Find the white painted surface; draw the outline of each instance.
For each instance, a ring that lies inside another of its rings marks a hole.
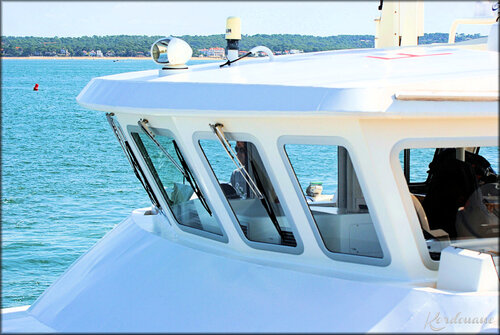
[[[248,262],[212,252],[203,251],[161,238],[138,227],[133,216],[124,221],[73,265],[23,314],[3,316],[9,330],[23,332],[27,329],[43,332],[54,330],[58,332],[202,332],[380,332],[391,331],[402,332],[415,331],[432,332],[428,321],[437,313],[448,316],[473,312],[475,316],[485,316],[498,314],[497,295],[493,293],[458,295],[430,289],[413,288],[385,283],[372,283],[334,278]],[[449,324],[445,330],[479,332],[481,324]]]
[[[50,333],[54,332],[54,329],[47,326],[28,313],[27,310],[30,306],[23,306],[19,307],[9,308],[2,309],[1,313],[1,329],[3,333],[11,333],[15,332],[20,333],[37,333],[46,332]]]
[[[498,92],[498,57],[497,53],[438,46],[390,49],[364,49],[320,52],[276,57],[272,63],[267,59],[245,60],[220,68],[218,64],[193,66],[184,71],[172,71],[171,75],[159,77],[156,70],[120,74],[93,79],[76,99],[84,107],[105,111],[136,111],[147,109],[152,112],[191,113],[198,111],[203,113],[238,112],[250,111],[255,112],[307,113],[322,112],[385,112],[393,101],[393,94],[403,90],[434,90],[443,91],[456,90],[472,92],[485,91]]]
[[[440,266],[438,274],[437,287],[439,289],[462,292],[476,292],[487,291],[498,292],[499,280],[497,272],[491,255],[471,250],[449,246],[441,252]]]
[[[499,50],[499,40],[498,42],[499,36],[499,25],[497,21],[496,23],[492,25],[489,33],[488,38],[487,49],[490,51],[494,51],[498,52]]]

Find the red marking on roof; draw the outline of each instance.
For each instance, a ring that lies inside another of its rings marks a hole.
[[[386,60],[390,60],[407,58],[420,57],[431,56],[448,55],[453,53],[441,53],[431,54],[419,55],[403,53],[397,53],[395,57],[391,57],[371,56],[367,56],[365,57],[372,58]]]

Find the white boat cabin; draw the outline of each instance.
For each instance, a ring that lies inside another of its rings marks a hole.
[[[78,97],[78,103],[88,108],[107,112],[108,118],[152,199],[154,219],[147,229],[161,236],[171,236],[258,262],[343,277],[397,282],[436,287],[441,251],[449,246],[471,249],[498,258],[498,52],[473,50],[456,45],[336,51],[244,60],[224,66],[217,63],[192,66],[182,69],[153,70],[94,78]]]
[[[269,58],[241,59],[236,48],[240,30],[229,30],[228,57],[226,62],[187,66],[182,62],[192,56],[188,44],[173,38],[160,39],[152,48],[153,59],[166,65],[159,69],[94,78],[77,97],[79,105],[104,112],[133,170],[151,199],[152,207],[135,210],[86,253],[29,307],[2,311],[2,329],[7,332],[392,332],[498,332],[499,153],[498,148],[498,48],[464,44],[319,52],[275,57],[266,46],[251,49],[268,54]]]

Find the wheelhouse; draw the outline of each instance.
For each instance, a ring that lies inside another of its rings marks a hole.
[[[450,245],[470,248],[498,256],[498,93],[498,85],[492,69],[496,66],[486,51],[483,63],[476,62],[474,77],[461,70],[474,51],[430,47],[409,49],[416,57],[393,57],[394,51],[352,51],[334,54],[330,52],[284,57],[273,62],[258,60],[247,61],[231,68],[220,69],[218,65],[203,65],[158,77],[154,70],[94,79],[78,97],[80,105],[105,111],[118,129],[120,141],[136,160],[137,172],[161,215],[153,231],[164,237],[174,232],[179,238],[236,254],[246,259],[343,277],[436,284],[441,250]],[[342,69],[357,59],[377,66],[370,72],[365,68],[353,73],[343,73]],[[308,58],[311,69],[300,72],[300,78],[289,75],[303,58]],[[105,85],[112,85],[116,89],[106,96],[97,94]],[[418,55],[436,57],[431,66],[419,61]],[[463,89],[458,93],[450,94],[458,80]],[[442,161],[451,166],[435,170]],[[423,88],[433,90],[431,95],[423,93]]]

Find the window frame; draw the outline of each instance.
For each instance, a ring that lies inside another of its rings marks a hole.
[[[244,234],[237,217],[223,192],[216,175],[212,167],[201,146],[200,140],[211,140],[220,145],[216,137],[213,132],[205,131],[198,131],[193,134],[193,142],[199,155],[205,159],[202,159],[204,168],[210,171],[210,180],[214,185],[217,191],[217,196],[221,197],[224,208],[231,218],[232,223],[241,239],[245,244],[252,248],[261,250],[298,255],[303,253],[304,249],[303,243],[295,224],[294,219],[286,202],[281,200],[285,199],[277,181],[271,169],[267,156],[262,154],[264,151],[260,142],[251,134],[239,132],[225,132],[228,141],[235,141],[235,137],[240,141],[251,142],[257,150],[266,172],[271,183],[278,198],[296,241],[297,245],[295,247],[268,243],[249,240]],[[222,145],[220,150],[223,150]]]
[[[137,125],[127,125],[127,133],[134,150],[136,150],[138,158],[147,172],[150,183],[155,185],[155,192],[164,210],[168,208],[169,220],[175,223],[178,228],[183,231],[189,233],[214,240],[225,243],[228,243],[228,237],[226,233],[219,217],[214,209],[209,197],[204,197],[221,231],[221,235],[200,229],[198,229],[181,224],[173,213],[165,197],[164,191],[158,182],[158,179],[163,186],[163,184],[155,168],[155,174],[151,170],[135,140],[131,133],[136,133],[140,134],[143,130]],[[184,155],[182,145],[177,139],[172,131],[165,128],[150,127],[151,131],[156,135],[169,137],[176,141],[178,146],[195,178],[199,179],[194,168],[193,170],[188,158]],[[200,189],[204,196],[208,193],[198,183]]]
[[[348,140],[339,136],[319,136],[297,135],[283,135],[278,138],[277,145],[282,159],[285,164],[288,175],[291,180],[302,207],[317,243],[325,255],[333,260],[351,263],[364,264],[385,267],[391,263],[391,256],[375,211],[370,198],[365,191],[366,187],[363,176],[359,173],[360,169],[356,152]],[[379,244],[382,251],[382,258],[332,252],[326,247],[313,215],[308,205],[298,179],[294,171],[285,149],[285,145],[319,145],[342,146],[347,150],[355,171],[358,178],[358,182],[363,193]]]
[[[411,162],[413,155],[410,154],[409,160],[408,173],[409,171],[408,180],[408,185],[418,188],[425,188],[429,181],[429,175],[427,175],[426,179],[422,181],[418,181],[414,182],[411,181],[411,169],[410,171]],[[416,149],[432,149],[430,148],[410,148],[409,151]],[[433,158],[430,160],[432,161],[436,155],[436,149],[434,149]],[[403,157],[403,164],[405,168],[407,163]],[[404,168],[403,171],[405,171]]]
[[[498,146],[497,138],[493,136],[472,136],[470,137],[462,137],[422,138],[410,137],[399,140],[393,146],[390,152],[390,162],[393,172],[394,178],[400,192],[401,199],[406,208],[410,208],[411,213],[408,217],[408,221],[413,232],[416,242],[416,246],[425,266],[431,270],[438,271],[440,260],[433,260],[430,256],[425,239],[416,210],[411,199],[409,186],[406,180],[399,158],[399,154],[402,150],[407,149],[440,148],[470,147],[472,146],[479,147]]]

